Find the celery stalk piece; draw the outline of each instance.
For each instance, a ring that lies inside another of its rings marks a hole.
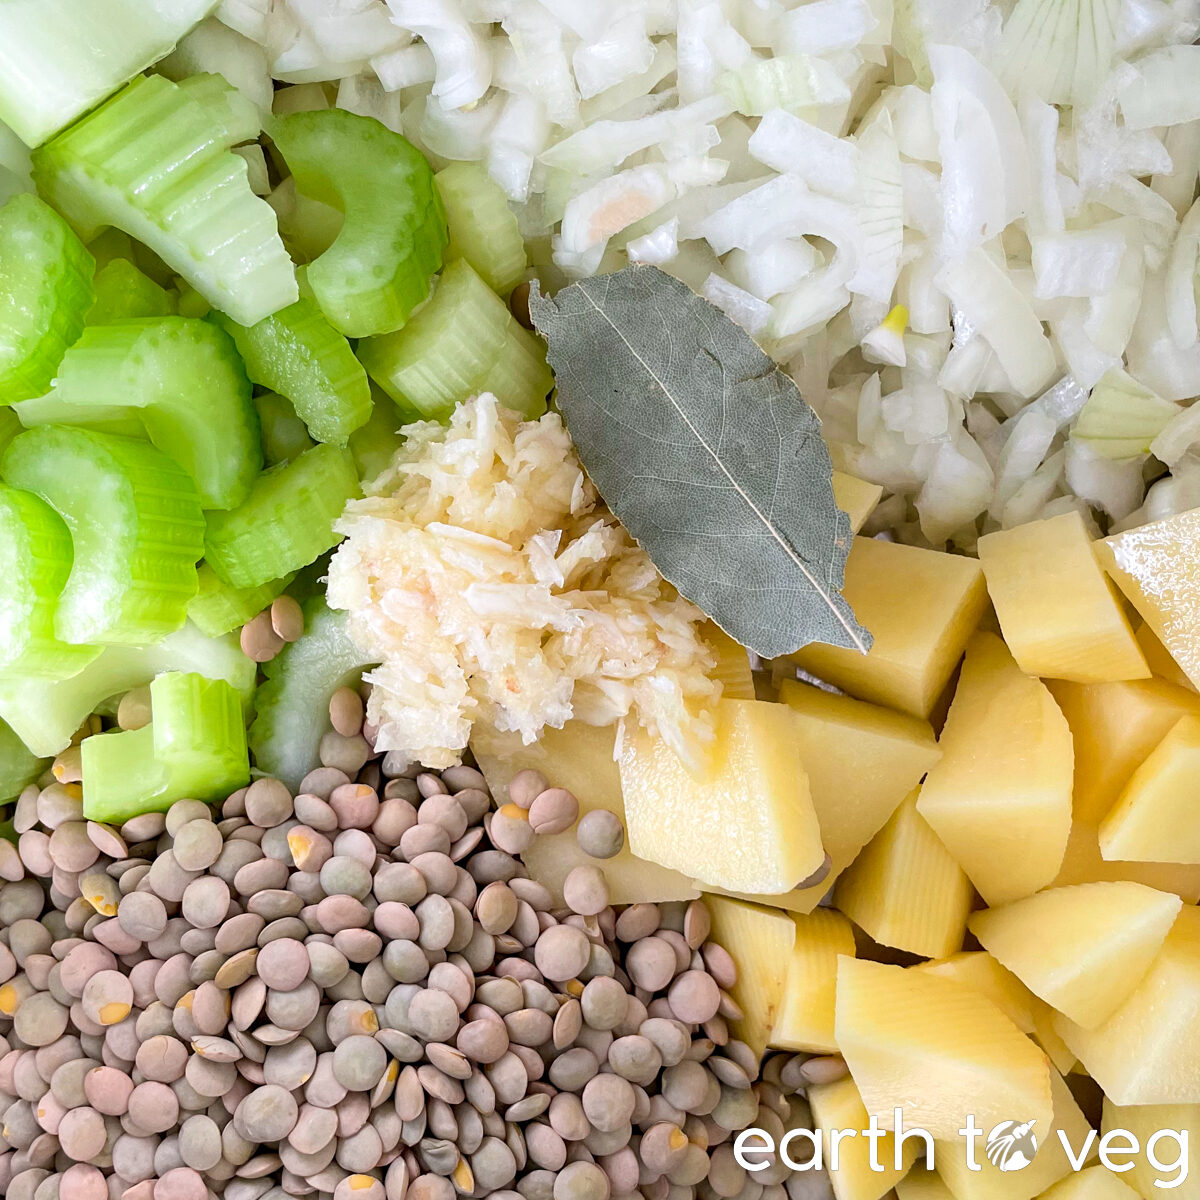
[[[0,403],[10,403],[41,395],[50,386],[66,348],[78,337],[93,301],[94,260],[64,220],[52,208],[31,194],[15,195],[0,211]]]
[[[91,325],[108,324],[127,319],[161,317],[175,314],[176,298],[172,293],[161,287],[142,272],[130,261],[116,257],[97,271],[94,282],[95,301],[87,316],[87,323]]]
[[[232,508],[244,500],[263,465],[258,417],[251,396],[251,387],[231,339],[209,322],[169,315],[88,327],[64,358],[51,393],[18,406],[18,414],[25,425],[69,424],[122,432],[129,423],[192,476],[204,508]]]
[[[499,294],[506,295],[521,281],[529,263],[516,216],[510,208],[503,190],[480,164],[472,162],[453,162],[436,174],[435,179],[445,212],[449,234],[446,261],[464,257],[486,283]]]
[[[368,379],[345,337],[332,327],[312,301],[304,298],[247,329],[225,319],[219,323],[233,338],[251,381],[287,398],[314,440],[344,446],[352,432],[367,422],[372,403]]]
[[[24,788],[35,781],[50,763],[48,758],[34,755],[7,724],[0,722],[0,803],[16,798]],[[0,831],[0,835],[15,841],[15,836],[10,837],[6,831]]]
[[[388,467],[404,439],[400,434],[400,429],[414,418],[403,415],[394,403],[381,392],[377,395],[371,419],[351,436],[349,448],[354,459],[359,478],[364,481],[373,480]]]
[[[400,328],[429,293],[431,280],[442,264],[447,238],[446,224],[431,169],[422,154],[405,139],[377,121],[339,109],[295,113],[272,122],[270,132],[276,147],[287,163],[299,191],[341,211],[346,219],[332,246],[308,266],[308,280],[319,307],[334,327],[348,337],[374,336]]]
[[[235,588],[223,582],[206,562],[198,568],[199,588],[188,607],[188,617],[203,634],[216,637],[237,629],[269,606],[287,587],[293,576],[289,575],[252,588]]]
[[[13,407],[0,407],[0,456],[15,437],[23,431],[24,427],[16,413]]]
[[[179,39],[217,7],[217,0],[6,0],[0,7],[0,119],[13,128],[29,146],[36,146],[92,108],[127,81],[171,51]]]
[[[272,392],[266,392],[255,397],[254,402],[260,418],[264,459],[268,467],[291,461],[316,444],[310,436],[304,423],[297,415],[291,403],[284,397]]]
[[[428,419],[446,419],[459,402],[485,391],[494,393],[502,403],[530,418],[543,414],[553,381],[541,342],[519,325],[507,307],[463,258],[447,265],[430,300],[403,328],[394,333],[360,342],[357,352],[369,375],[401,406],[409,405]]]
[[[321,443],[286,465],[278,466],[260,475],[245,502],[234,511],[209,513],[204,556],[220,578],[236,587],[256,587],[304,567],[341,540],[332,527],[347,502],[359,494],[358,478],[349,451]]]
[[[227,681],[247,704],[253,693],[257,667],[242,653],[236,637],[207,638],[191,624],[153,644],[142,646],[115,645],[104,648],[99,656],[74,677],[58,681],[21,677],[0,677],[0,718],[8,723],[34,755],[50,757],[64,750],[83,722],[108,699],[151,682],[160,673],[168,671],[194,672]]]
[[[60,597],[54,627],[56,636],[71,644],[145,643],[178,629],[184,623],[187,603],[197,590],[196,562],[203,550],[204,519],[193,482],[177,464],[149,444],[134,439],[72,427],[45,426],[22,433],[11,443],[0,462],[0,473],[10,486],[36,493],[60,514],[71,533],[75,559]]]
[[[81,743],[84,815],[87,819],[118,824],[142,813],[165,810],[171,805],[168,770],[154,755],[154,732],[151,724],[135,730],[94,734]]]
[[[55,636],[54,627],[59,597],[69,577],[73,561],[72,538],[63,520],[47,503],[32,493],[0,485],[0,672],[57,679],[76,674],[101,653],[98,647],[65,644]]]
[[[96,110],[34,153],[34,177],[42,193],[87,239],[105,225],[117,226],[147,246],[212,304],[243,324],[252,324],[295,301],[299,295],[294,268],[278,234],[274,212],[249,187],[246,162],[229,148],[258,134],[258,118],[253,106],[216,76],[199,76],[178,85],[158,75],[138,78]]]
[[[305,634],[263,667],[266,678],[256,694],[257,715],[248,733],[257,768],[296,790],[305,774],[319,764],[318,749],[321,736],[329,728],[328,703],[336,689],[359,682],[364,669],[377,661],[362,653],[349,635],[347,614],[330,610],[319,595],[305,605]]]

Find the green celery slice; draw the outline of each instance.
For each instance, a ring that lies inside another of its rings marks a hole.
[[[502,403],[531,419],[544,412],[553,381],[541,342],[518,324],[505,303],[489,288],[464,258],[447,265],[430,300],[402,329],[379,338],[364,339],[357,351],[369,375],[401,406],[409,405],[428,419],[446,420],[457,404],[484,391],[494,393]]]
[[[179,39],[217,7],[216,0],[62,0],[6,0],[0,7],[0,119],[13,128],[29,146],[36,146],[93,107],[128,80],[171,51]]]
[[[61,216],[34,195],[23,193],[13,197],[0,210],[0,403],[6,404],[39,396],[49,387],[67,347],[79,336],[92,301],[95,261]]]
[[[236,638],[230,635],[218,638],[206,637],[191,623],[159,641],[145,646],[114,645],[104,648],[99,657],[70,679],[56,681],[23,677],[0,677],[0,718],[8,723],[34,755],[52,757],[67,747],[81,724],[109,698],[150,683],[156,675],[168,671],[197,672],[209,678],[225,679],[248,704],[254,689],[257,666],[242,653]]]
[[[273,122],[270,131],[276,147],[287,163],[299,191],[341,211],[346,219],[333,245],[307,267],[307,278],[318,305],[335,329],[350,337],[374,336],[398,329],[429,294],[431,280],[442,264],[447,235],[445,219],[431,169],[422,154],[405,139],[377,121],[338,108],[292,114]]]
[[[49,764],[49,758],[36,756],[29,750],[14,731],[5,722],[0,722],[0,803],[13,799],[27,786],[36,781]],[[0,836],[10,836],[4,832],[0,832]],[[9,839],[16,841],[15,835]]]
[[[177,797],[167,800],[169,777],[167,768],[154,757],[154,732],[151,724],[140,729],[96,734],[85,738],[81,744],[84,816],[89,820],[118,824],[142,813],[166,810]]]
[[[229,149],[234,143],[257,136],[258,117],[253,107],[216,76],[200,76],[178,85],[158,75],[136,79],[99,108],[34,153],[34,176],[41,192],[87,238],[106,224],[118,227],[145,244],[215,306],[243,324],[253,324],[299,298],[294,268],[279,236],[273,210],[250,190],[246,161]]]
[[[59,597],[72,571],[73,555],[71,534],[63,520],[46,502],[30,492],[0,485],[0,672],[57,679],[76,674],[101,653],[98,647],[65,644],[55,636],[54,627]]]
[[[10,486],[36,493],[61,515],[72,535],[75,556],[68,581],[62,591],[55,620],[55,636],[71,644],[144,643],[180,628],[197,585],[196,564],[203,551],[204,520],[193,482],[177,464],[149,444],[134,439],[72,427],[46,426],[25,432],[13,440],[0,462],[0,473]]]
[[[358,478],[349,451],[321,443],[289,463],[275,467],[259,476],[247,500],[234,511],[209,513],[204,557],[223,580],[236,587],[255,587],[298,570],[341,541],[331,526],[342,512],[347,501],[359,495]]]
[[[235,342],[251,381],[287,398],[314,440],[344,446],[352,432],[368,421],[372,402],[368,379],[345,337],[332,327],[312,301],[304,298],[247,329],[227,320],[219,322]]]
[[[18,415],[26,426],[67,423],[123,433],[128,423],[192,475],[204,508],[232,508],[244,500],[263,465],[258,418],[242,363],[230,338],[209,322],[168,315],[89,327],[64,358],[53,389],[48,395],[18,406]]]
[[[268,467],[291,461],[316,444],[310,436],[304,423],[297,415],[291,403],[284,397],[268,391],[255,397],[254,402],[259,415],[262,434],[263,456]]]
[[[176,310],[176,298],[144,274],[132,262],[122,258],[114,258],[98,270],[95,277],[95,301],[87,317],[87,324],[107,324],[127,319],[172,316]]]
[[[472,162],[453,162],[436,174],[435,179],[446,215],[449,237],[446,261],[464,257],[487,284],[498,293],[506,296],[521,281],[528,266],[528,259],[516,216],[510,208],[503,190],[480,164]]]
[[[371,420],[351,436],[349,448],[354,459],[359,478],[365,482],[374,479],[388,466],[404,440],[399,431],[405,425],[418,417],[403,414],[387,396],[380,392],[376,398]]]
[[[358,683],[364,670],[378,661],[360,651],[349,635],[346,613],[331,611],[319,595],[305,604],[305,633],[263,668],[267,680],[259,687],[256,697],[257,715],[249,730],[250,746],[257,768],[296,790],[306,773],[319,765],[318,747],[321,736],[328,728],[328,702],[338,688]]]
[[[222,581],[207,563],[202,563],[198,569],[199,589],[187,608],[188,618],[206,635],[215,637],[239,628],[261,612],[284,591],[294,576],[289,575],[252,588],[234,588]]]

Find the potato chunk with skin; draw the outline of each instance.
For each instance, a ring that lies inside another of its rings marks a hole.
[[[1084,1028],[1093,1028],[1104,1022],[1130,997],[1159,952],[1183,904],[1179,897],[1130,882],[1101,882],[1047,890],[1008,905],[975,913],[968,924],[979,941],[1035,994]]]
[[[1097,825],[1076,821],[1073,825],[1063,863],[1052,886],[1059,887],[1082,883],[1121,880],[1137,882],[1164,892],[1173,892],[1190,904],[1200,900],[1200,865],[1107,860],[1101,856]]]
[[[1200,908],[1183,906],[1157,958],[1125,1003],[1103,1024],[1088,1031],[1060,1014],[1054,1026],[1085,1069],[1113,1102],[1120,1105],[1200,1103]]]
[[[854,934],[849,920],[842,914],[830,908],[818,908],[810,914],[795,916],[796,937],[789,962],[782,1006],[771,1039],[772,1046],[813,1053],[836,1053],[837,1047],[834,1031],[837,966],[838,956],[855,954]]]
[[[998,904],[1027,896],[1052,882],[1061,865],[1071,825],[1072,743],[1067,723],[1044,684],[1022,673],[999,638],[985,632],[972,637],[940,742],[943,756],[928,774],[916,808],[958,862],[988,904]]]
[[[795,716],[785,706],[752,700],[720,700],[716,709],[716,737],[709,766],[703,777],[693,777],[668,744],[642,730],[628,731],[619,764],[630,850],[638,856],[679,871],[690,871],[699,881],[731,891],[782,893],[812,874],[823,863],[825,851],[797,741]]]
[[[1115,1129],[1126,1130],[1139,1139],[1140,1152],[1121,1159],[1132,1163],[1132,1169],[1120,1176],[1138,1195],[1148,1197],[1168,1195],[1184,1200],[1200,1200],[1200,1173],[1194,1169],[1195,1146],[1200,1145],[1200,1105],[1188,1104],[1121,1107],[1105,1098],[1101,1128],[1102,1134]],[[1182,1156],[1185,1164],[1190,1154],[1187,1177],[1176,1186],[1156,1187],[1156,1181],[1170,1185],[1179,1182],[1182,1164],[1177,1160]],[[1170,1133],[1181,1133],[1188,1138],[1189,1155],[1181,1155],[1179,1143]],[[1151,1164],[1148,1151],[1151,1147],[1162,1168]],[[1090,1195],[1081,1194],[1068,1200],[1091,1200]],[[1110,1199],[1101,1191],[1100,1200]],[[1113,1200],[1117,1200],[1119,1193],[1113,1193]]]
[[[1100,853],[1107,859],[1148,862],[1200,864],[1200,822],[1196,821],[1197,781],[1200,777],[1200,719],[1193,717],[1182,717],[1135,771],[1117,801],[1099,826]]]
[[[1016,1114],[1049,1129],[1053,1115],[1049,1065],[1044,1054],[985,996],[964,984],[925,972],[844,957],[839,959],[835,1036],[869,1112],[875,1113],[884,1129],[894,1127],[894,1109],[902,1108],[906,1126],[923,1128],[936,1140],[955,1141],[968,1113],[985,1129]]]
[[[1005,641],[1021,669],[1029,675],[1093,682],[1146,678],[1151,675],[1116,590],[1097,561],[1091,537],[1079,512],[1074,512],[985,535],[979,539],[978,552],[989,592]]]
[[[835,905],[878,943],[930,958],[943,957],[960,950],[974,893],[970,880],[917,810],[918,791],[912,792],[842,876],[835,890]]]
[[[867,655],[837,647],[811,644],[791,657],[803,670],[855,696],[927,719],[963,653],[963,649],[988,603],[982,571],[975,559],[863,537],[855,537],[847,562],[843,592],[861,623],[872,632],[874,643]]]

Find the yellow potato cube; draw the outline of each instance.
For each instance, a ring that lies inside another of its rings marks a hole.
[[[1075,1174],[1069,1175],[1042,1194],[1039,1200],[1138,1200],[1139,1193],[1102,1165],[1095,1165]],[[1155,1193],[1144,1193],[1151,1196]]]
[[[1132,994],[1110,1019],[1095,1029],[1086,1030],[1059,1014],[1054,1026],[1087,1071],[1113,1102],[1120,1105],[1200,1103],[1200,909],[1186,905],[1181,911],[1157,958]]]
[[[1082,883],[1118,880],[1137,882],[1164,892],[1174,892],[1190,905],[1200,899],[1200,865],[1107,860],[1101,856],[1097,825],[1076,821],[1073,826],[1063,864],[1052,886],[1059,887]]]
[[[1097,562],[1091,537],[1079,512],[1073,512],[984,535],[977,546],[989,593],[1006,642],[1020,668],[1029,675],[1093,682],[1147,678],[1151,672],[1139,647],[1117,591]]]
[[[713,651],[716,661],[714,668],[709,672],[709,676],[722,683],[722,698],[751,700],[755,699],[755,691],[748,652],[732,637],[710,620],[703,626],[703,637]]]
[[[1200,509],[1195,509],[1112,536],[1096,544],[1098,559],[1193,684],[1200,686]]]
[[[1044,1051],[1056,1071],[1065,1076],[1077,1068],[1078,1060],[1063,1040],[1054,1026],[1059,1014],[1050,1006],[1030,993],[1032,1018],[1034,1026],[1033,1039]]]
[[[546,728],[536,744],[525,746],[515,737],[502,754],[475,749],[476,758],[498,803],[507,802],[509,782],[519,771],[530,767],[541,771],[552,785],[566,788],[578,798],[581,815],[596,808],[607,809],[626,820],[618,769],[614,756],[615,726],[598,727],[571,720],[560,730]],[[627,843],[616,856],[601,863],[614,904],[694,899],[700,893],[689,877],[633,855]],[[523,856],[530,873],[550,890],[556,902],[562,904],[562,882],[575,866],[597,863],[579,848],[573,829],[557,835],[539,836]]]
[[[940,958],[960,950],[974,893],[968,878],[917,810],[918,791],[913,791],[837,882],[834,904],[876,942],[929,958]]]
[[[1002,1172],[985,1156],[986,1137],[991,1128],[985,1125],[984,1136],[976,1142],[976,1161],[981,1170],[974,1172],[969,1169],[965,1139],[937,1143],[936,1148],[936,1165],[938,1173],[956,1200],[1029,1200],[1071,1173],[1071,1163],[1058,1135],[1061,1130],[1075,1154],[1080,1153],[1092,1129],[1062,1076],[1056,1071],[1051,1071],[1050,1078],[1054,1109],[1053,1124],[1048,1128],[1033,1128],[1039,1147],[1031,1163],[1017,1171]],[[1096,1157],[1097,1147],[1093,1138],[1086,1160]]]
[[[1156,958],[1183,904],[1178,896],[1130,882],[1100,882],[1051,889],[1011,904],[975,913],[968,924],[978,941],[1034,993],[1083,1028],[1094,1028],[1108,1019],[1128,999]]]
[[[894,1134],[885,1134],[870,1138],[864,1136],[869,1127],[870,1117],[854,1081],[848,1078],[833,1083],[810,1087],[807,1091],[815,1128],[821,1135],[823,1159],[836,1200],[879,1200],[904,1177],[923,1149],[923,1143],[917,1138],[907,1138],[902,1148],[901,1167],[896,1167],[896,1148]],[[792,1159],[803,1164],[812,1151],[803,1146],[792,1151]],[[858,1136],[836,1136],[836,1165],[834,1164],[835,1136],[854,1131]]]
[[[1195,1169],[1195,1147],[1200,1144],[1200,1105],[1187,1104],[1120,1107],[1105,1098],[1101,1130],[1103,1135],[1115,1130],[1128,1131],[1138,1139],[1139,1151],[1132,1155],[1124,1155],[1122,1140],[1119,1163],[1132,1162],[1132,1169],[1120,1177],[1142,1197],[1171,1196],[1183,1200],[1200,1200],[1200,1172]],[[1187,1138],[1188,1152],[1181,1155],[1180,1134]],[[1181,1179],[1182,1167],[1187,1167],[1187,1178]],[[1109,1200],[1102,1192],[1100,1200]],[[1081,1196],[1078,1200],[1091,1200]]]
[[[918,1161],[901,1181],[897,1183],[895,1189],[898,1200],[956,1200],[953,1194],[934,1170],[930,1170]]]
[[[956,980],[974,988],[993,1002],[1023,1033],[1034,1033],[1033,1006],[1037,1001],[1021,981],[986,951],[962,951],[943,959],[917,964],[911,969],[927,972]]]
[[[1197,778],[1200,771],[1200,717],[1182,717],[1135,771],[1114,806],[1099,825],[1099,844],[1103,857],[1113,860],[1200,864],[1200,823],[1196,819]]]
[[[772,1046],[813,1053],[836,1053],[837,1047],[834,1030],[837,966],[838,956],[855,954],[854,934],[849,919],[830,908],[818,908],[810,914],[795,916],[796,937],[789,964],[782,1006],[771,1039]]]
[[[782,893],[815,872],[825,859],[821,836],[797,742],[795,717],[786,706],[753,700],[722,700],[717,703],[716,739],[709,768],[702,778],[693,777],[667,743],[640,730],[628,731],[619,764],[630,850],[639,856],[730,891]]]
[[[1142,620],[1135,629],[1135,636],[1150,669],[1154,676],[1176,685],[1195,691],[1196,689],[1149,626]]]
[[[881,486],[835,470],[832,478],[834,497],[839,508],[848,515],[852,533],[858,533],[877,505],[882,495],[883,490]]]
[[[1007,1119],[1037,1120],[1045,1130],[1054,1118],[1049,1065],[1044,1054],[985,995],[959,982],[921,971],[845,957],[839,959],[835,1036],[869,1112],[876,1114],[884,1127],[893,1128],[895,1108],[902,1108],[906,1127],[922,1127],[936,1140],[955,1141],[968,1113],[985,1129]]]
[[[927,719],[963,653],[963,649],[988,603],[982,571],[975,559],[857,536],[847,560],[844,594],[861,623],[872,633],[875,642],[867,655],[838,647],[810,644],[792,658],[805,671],[859,697]]]
[[[998,637],[980,632],[969,643],[959,682],[940,741],[943,757],[929,772],[916,807],[989,904],[998,904],[1029,895],[1052,882],[1061,865],[1071,826],[1072,742],[1067,723],[1044,684],[1022,673]]]
[[[738,979],[731,991],[732,998],[743,1009],[743,1019],[730,1022],[734,1036],[746,1043],[760,1058],[782,1011],[789,968],[796,937],[796,926],[788,913],[718,895],[706,895],[705,900],[712,918],[712,938],[730,953],[737,967]]]
[[[1070,726],[1075,747],[1074,812],[1078,819],[1095,825],[1108,813],[1134,771],[1183,715],[1200,715],[1200,695],[1156,679],[1091,685],[1053,681],[1048,685]]]

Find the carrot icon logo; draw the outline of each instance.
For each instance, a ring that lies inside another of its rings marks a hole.
[[[1032,1131],[1036,1121],[1021,1123],[1007,1121],[996,1125],[989,1133],[986,1144],[986,1156],[1000,1171],[1005,1172],[1021,1170],[1032,1162],[1038,1148],[1038,1143]]]

